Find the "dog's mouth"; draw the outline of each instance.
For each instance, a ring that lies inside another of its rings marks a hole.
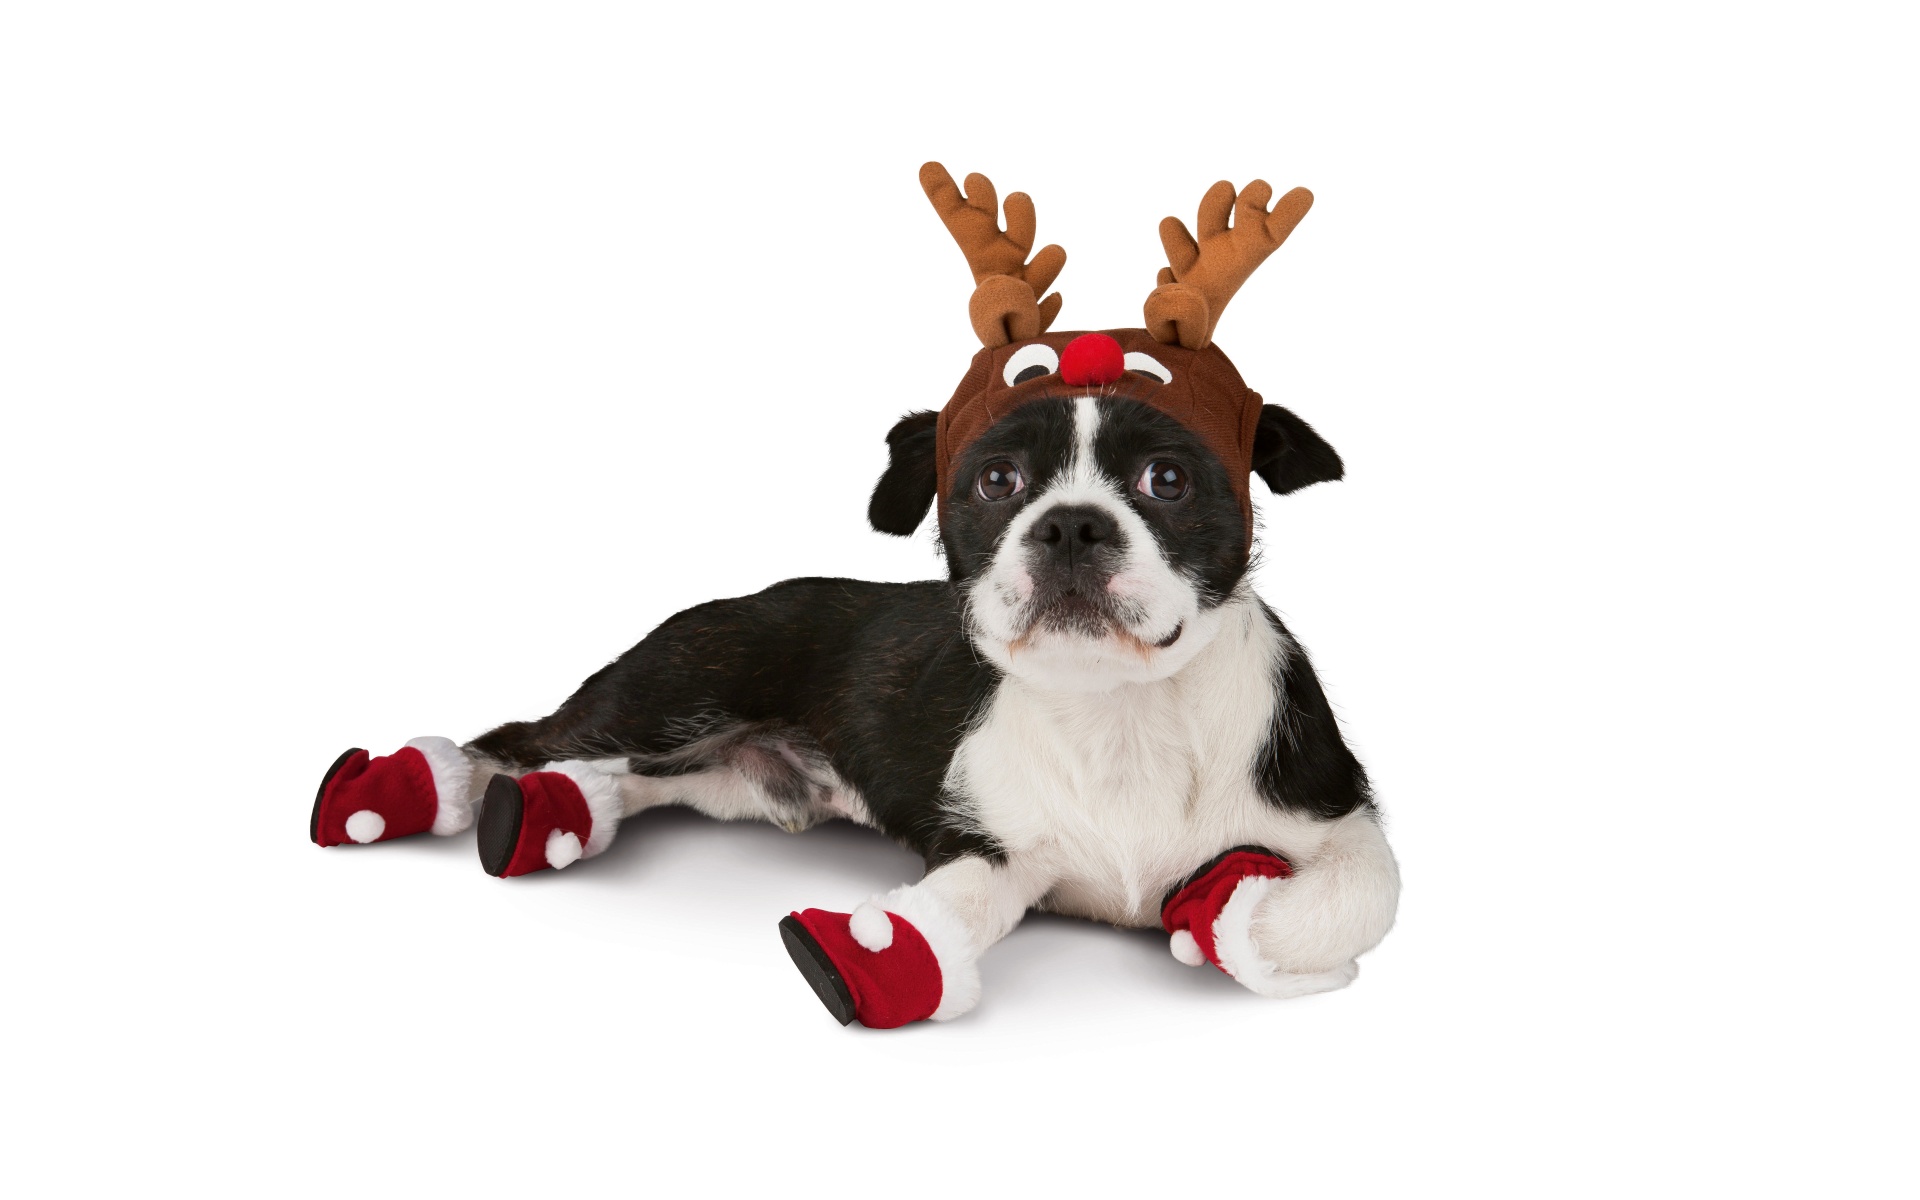
[[[1044,633],[1071,635],[1096,640],[1110,639],[1119,642],[1144,658],[1174,645],[1184,632],[1184,621],[1164,637],[1150,643],[1128,628],[1124,617],[1109,600],[1089,596],[1077,590],[1065,590],[1032,606],[1025,630],[1008,647],[1014,653],[1029,646],[1037,635]]]
[[[1032,624],[1056,630],[1102,632],[1119,621],[1109,606],[1076,591],[1067,591],[1053,597],[1037,609]]]

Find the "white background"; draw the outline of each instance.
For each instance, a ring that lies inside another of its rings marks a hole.
[[[0,399],[4,400],[6,786],[4,1180],[13,1195],[831,1194],[836,1195],[1891,1195],[1911,1187],[1913,1031],[1915,241],[1913,40],[1885,5],[1145,6],[713,9],[525,5],[102,5],[11,4],[0,19]],[[484,876],[468,836],[321,852],[305,840],[313,786],[337,752],[537,716],[676,609],[804,573],[909,580],[938,572],[930,538],[884,539],[863,523],[891,421],[945,401],[971,354],[965,269],[914,180],[927,157],[1035,195],[1042,239],[1066,245],[1064,329],[1135,324],[1161,258],[1154,227],[1221,177],[1313,187],[1315,210],[1233,304],[1219,337],[1254,387],[1312,421],[1347,458],[1348,480],[1267,504],[1260,588],[1306,643],[1378,788],[1406,880],[1399,924],[1347,992],[1275,1003],[1173,962],[1160,936],[1035,917],[984,960],[985,1002],[960,1022],[883,1033],[835,1026],[785,958],[774,925],[791,907],[844,907],[919,870],[904,851],[847,826],[799,836],[660,812],[635,820],[601,860],[516,882]]]

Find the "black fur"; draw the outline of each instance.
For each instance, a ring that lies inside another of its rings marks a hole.
[[[1145,404],[1123,398],[1102,401],[1103,416],[1095,441],[1095,457],[1105,472],[1126,483],[1128,498],[1156,537],[1166,558],[1184,568],[1202,588],[1202,606],[1216,605],[1228,598],[1246,570],[1248,541],[1245,521],[1227,470],[1198,436],[1170,415]],[[1171,460],[1191,475],[1192,487],[1184,498],[1170,502],[1142,494],[1134,485],[1150,462]]]
[[[962,586],[986,569],[1008,521],[1070,463],[1075,447],[1073,400],[1065,396],[1033,400],[987,429],[957,465],[940,532],[951,578],[943,582],[894,584],[820,578],[789,580],[751,596],[710,602],[680,613],[588,680],[555,713],[538,721],[510,723],[476,739],[471,748],[510,768],[527,769],[564,759],[627,758],[635,774],[669,779],[720,767],[745,773],[799,826],[817,818],[826,768],[859,792],[880,830],[923,855],[930,868],[969,855],[1003,860],[1004,849],[942,797],[942,783],[956,747],[999,683],[998,670],[978,657],[965,631]],[[1127,496],[1168,555],[1215,605],[1230,596],[1245,570],[1246,527],[1225,469],[1197,437],[1168,415],[1130,399],[1109,396],[1094,446],[1096,462],[1114,480],[1135,481],[1150,461],[1178,461],[1193,483],[1181,499],[1163,502],[1129,487]],[[1260,792],[1275,805],[1332,819],[1368,802],[1366,775],[1345,746],[1310,665],[1296,649],[1274,684],[1285,696],[1269,743],[1253,768]],[[889,434],[891,461],[875,489],[868,514],[876,530],[910,535],[934,500],[934,412],[907,415]],[[1272,488],[1282,492],[1341,475],[1339,457],[1298,417],[1269,405],[1262,415],[1255,465]],[[1098,604],[1106,589],[1084,585],[1106,568],[1118,530],[1074,529],[1066,515],[1056,544],[1037,526],[1033,552],[1041,585]],[[988,502],[974,488],[981,468],[1004,457],[1021,468],[1027,491]]]
[[[956,581],[966,581],[987,570],[1003,530],[1032,498],[1066,467],[1073,453],[1075,437],[1072,403],[1062,399],[1030,401],[985,430],[955,463],[940,532],[950,575]],[[980,473],[988,465],[1002,459],[1013,461],[1027,481],[1024,492],[1002,501],[985,501],[975,489]]]
[[[1101,471],[1119,483],[1171,562],[1180,563],[1200,586],[1205,606],[1225,601],[1246,571],[1247,530],[1226,469],[1200,438],[1172,416],[1125,396],[1100,399],[1101,421],[1094,442],[1094,458]],[[941,532],[954,579],[970,579],[987,568],[1003,529],[1069,465],[1075,449],[1074,399],[1063,397],[1030,401],[996,423],[971,445],[956,467]],[[1175,461],[1189,472],[1193,485],[1186,496],[1170,503],[1142,494],[1131,485],[1153,461]],[[974,488],[980,473],[987,465],[1002,459],[1014,461],[1028,481],[1025,492],[1000,502],[983,501]],[[1052,560],[1042,554],[1031,564],[1045,604],[1049,589],[1068,590],[1071,581],[1048,569]],[[1098,602],[1104,590],[1081,587],[1079,591]]]
[[[868,515],[870,523],[877,531],[898,536],[910,536],[926,516],[937,490],[936,457],[937,411],[925,410],[906,414],[888,433],[890,464],[876,484],[870,500]]]
[[[1365,771],[1342,739],[1334,713],[1303,650],[1299,648],[1276,614],[1262,606],[1267,618],[1290,649],[1283,665],[1276,669],[1276,687],[1282,691],[1284,702],[1276,708],[1275,724],[1258,759],[1255,780],[1262,797],[1274,805],[1331,821],[1371,802],[1371,790]]]
[[[1338,453],[1303,420],[1285,408],[1269,404],[1263,406],[1256,433],[1252,459],[1253,470],[1275,494],[1288,494],[1316,483],[1340,480],[1344,475],[1344,465]]]
[[[719,765],[744,770],[797,810],[813,797],[807,778],[778,751],[780,742],[803,760],[818,755],[862,795],[881,830],[926,857],[930,866],[969,854],[1003,856],[990,837],[940,804],[940,782],[968,719],[992,691],[996,672],[978,659],[962,631],[957,588],[942,582],[895,584],[817,578],[790,580],[748,597],[709,602],[671,617],[637,646],[588,679],[555,713],[539,721],[507,724],[475,740],[473,749],[510,766],[530,769],[555,759],[629,757],[637,773],[669,777]]]

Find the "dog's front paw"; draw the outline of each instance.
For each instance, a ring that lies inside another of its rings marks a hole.
[[[1350,959],[1320,970],[1288,970],[1291,964],[1263,950],[1255,930],[1256,922],[1294,873],[1288,860],[1258,847],[1238,847],[1210,861],[1170,894],[1162,909],[1163,924],[1170,934],[1170,950],[1179,961],[1195,967],[1209,962],[1251,990],[1268,997],[1287,998],[1343,988],[1357,976],[1357,964]]]
[[[980,977],[965,930],[940,898],[907,885],[857,907],[851,915],[812,909],[793,913],[781,922],[782,936],[791,957],[827,1008],[844,1025],[855,1019],[872,1028],[891,1028],[925,1019],[946,1020],[966,1013],[979,1001]]]
[[[1330,970],[1310,973],[1289,972],[1261,955],[1251,943],[1235,947],[1229,943],[1221,945],[1220,967],[1245,987],[1263,996],[1283,999],[1336,990],[1346,987],[1358,976],[1358,963],[1350,960]]]

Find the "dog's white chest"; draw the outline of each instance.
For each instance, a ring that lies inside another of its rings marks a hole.
[[[1207,859],[1236,844],[1298,842],[1302,825],[1264,802],[1253,785],[1253,770],[1274,718],[1273,664],[1278,645],[1265,621],[1233,620],[1187,668],[1169,679],[1089,696],[1047,691],[1010,677],[1003,682],[988,711],[957,752],[948,779],[950,794],[1007,850],[1042,866],[1058,880],[1045,902],[1048,908],[1123,924],[1155,925],[1164,891]]]

